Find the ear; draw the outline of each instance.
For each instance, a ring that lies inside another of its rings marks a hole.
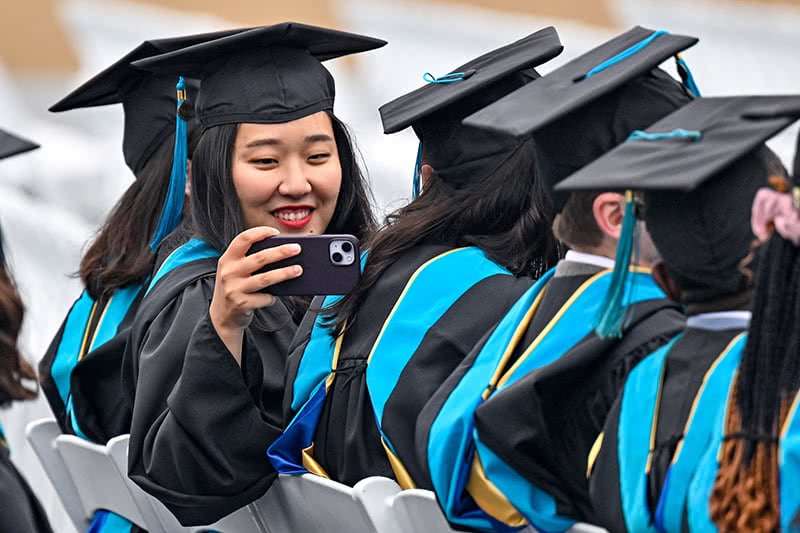
[[[618,193],[605,192],[598,195],[593,202],[593,213],[595,221],[602,232],[615,240],[619,240],[621,232],[625,206],[625,200],[624,196]]]
[[[191,169],[191,164],[192,166],[191,160],[187,160],[187,174],[185,188],[185,196],[187,199],[190,197],[191,189],[191,176],[192,178]]]
[[[675,281],[670,275],[664,263],[663,262],[659,262],[652,266],[652,275],[655,281],[670,299],[677,302],[680,302],[680,289]]]
[[[422,189],[426,188],[429,180],[433,174],[434,170],[433,167],[427,164],[421,164],[421,187]]]

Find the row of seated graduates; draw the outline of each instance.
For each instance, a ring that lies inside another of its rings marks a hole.
[[[405,486],[434,489],[449,521],[475,530],[529,523],[543,530],[563,530],[580,518],[618,530],[640,530],[626,510],[658,509],[657,490],[650,489],[646,508],[627,498],[643,487],[624,485],[614,426],[627,373],[656,354],[692,354],[689,331],[716,331],[682,319],[691,297],[712,298],[732,292],[726,269],[742,261],[740,239],[715,236],[710,266],[685,250],[709,250],[707,242],[682,243],[697,227],[681,231],[676,222],[698,223],[683,212],[686,197],[742,215],[722,217],[736,232],[749,231],[748,209],[731,209],[716,192],[712,203],[699,194],[675,193],[660,240],[648,223],[655,249],[632,213],[659,214],[658,203],[617,192],[650,189],[644,178],[652,174],[656,189],[686,191],[712,178],[745,204],[755,195],[715,179],[726,166],[668,167],[659,156],[660,145],[687,144],[684,137],[643,136],[651,142],[624,143],[632,132],[671,119],[705,129],[725,102],[699,97],[682,60],[678,61],[688,89],[656,67],[698,40],[636,27],[541,78],[533,69],[562,51],[555,29],[548,28],[480,57],[380,108],[387,134],[412,126],[420,139],[421,194],[376,233],[347,132],[333,114],[333,79],[319,61],[382,46],[381,40],[293,23],[216,34],[149,41],[73,93],[63,109],[121,101],[126,109],[126,142],[152,157],[155,118],[133,130],[132,87],[143,90],[139,104],[160,117],[161,151],[176,137],[174,157],[159,157],[163,212],[155,208],[141,251],[151,266],[137,281],[106,287],[87,276],[87,290],[72,309],[40,369],[45,390],[64,429],[97,441],[131,431],[130,475],[186,523],[208,523],[264,494],[277,473],[313,472],[350,484],[370,475],[387,475]],[[332,206],[325,203],[325,173],[314,175],[298,191],[288,171],[270,193],[281,199],[312,198],[311,231],[353,234],[365,240],[369,252],[360,286],[346,297],[309,302],[296,298],[278,299],[255,291],[299,273],[287,268],[270,277],[249,276],[259,267],[297,252],[284,247],[246,258],[248,246],[274,233],[260,226],[280,224],[281,216],[250,208],[246,178],[237,170],[240,160],[264,172],[282,168],[276,157],[241,149],[267,133],[291,141],[290,127],[335,146],[311,165],[337,164],[340,172]],[[639,181],[615,182],[585,166],[605,153],[613,164],[620,146],[653,152],[652,165],[638,168]],[[742,143],[719,142],[720,150],[708,150],[709,138],[691,139],[699,156],[730,163],[780,128],[772,123]],[[175,129],[175,98],[164,99],[180,74],[201,80],[191,121],[183,105]],[[178,162],[192,157],[191,218],[164,239],[180,218],[166,208],[182,205],[186,172]],[[557,193],[557,184],[581,168],[589,181],[581,188],[605,193]],[[550,217],[544,197],[555,205],[555,234],[572,249],[552,270],[557,246],[549,232]],[[675,400],[663,395],[655,428],[665,420],[682,431],[682,421],[665,417]],[[653,272],[627,264],[635,240],[640,263],[662,265]],[[188,152],[179,148],[181,127],[190,129]],[[665,449],[676,446],[674,427],[666,427]],[[592,496],[617,496],[617,503],[597,505]],[[123,198],[109,220],[126,217]],[[587,456],[594,456],[591,484],[586,479]],[[773,155],[757,157],[756,176]],[[674,182],[661,180],[657,171],[677,176]],[[670,243],[681,251],[675,260],[668,255]],[[648,465],[643,479],[659,481]],[[698,103],[712,110],[693,114]],[[65,352],[73,363],[56,363]],[[145,86],[160,80],[159,92]]]

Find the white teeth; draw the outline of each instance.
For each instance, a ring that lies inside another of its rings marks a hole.
[[[290,221],[299,220],[307,217],[310,213],[310,209],[303,209],[305,210],[293,211],[277,211],[272,214],[277,218]]]

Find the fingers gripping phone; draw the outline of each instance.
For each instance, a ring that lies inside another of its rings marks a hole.
[[[301,252],[297,255],[265,266],[253,274],[261,273],[291,265],[300,265],[304,272],[298,277],[269,286],[263,290],[277,296],[345,295],[356,285],[360,277],[360,256],[358,239],[351,235],[277,235],[253,244],[250,249],[248,255],[264,249],[297,242],[301,247]]]

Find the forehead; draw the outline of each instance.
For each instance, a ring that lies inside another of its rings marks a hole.
[[[329,136],[333,140],[333,129],[331,120],[326,112],[322,111],[305,117],[284,123],[272,124],[244,123],[238,126],[236,145],[245,145],[255,141],[267,139],[287,142],[299,140],[303,141],[309,137]]]

